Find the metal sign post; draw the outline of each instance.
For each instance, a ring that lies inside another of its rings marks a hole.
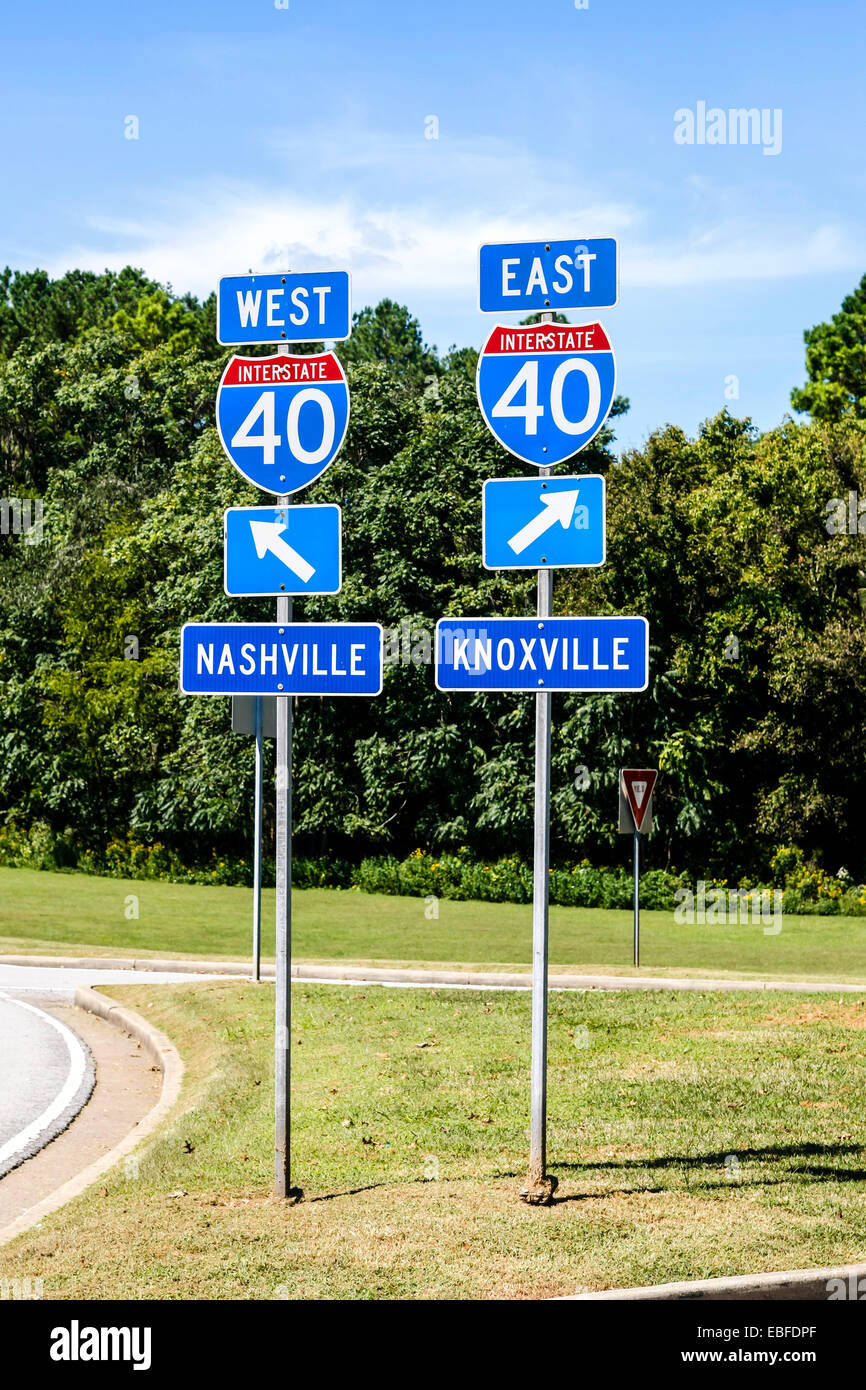
[[[536,693],[535,752],[535,795],[534,820],[531,1045],[531,1108],[529,1168],[526,1187],[522,1194],[527,1200],[549,1200],[557,1184],[556,1178],[546,1174],[547,1061],[550,805],[551,693],[545,690]],[[537,610],[539,621],[552,616],[553,570],[538,571]],[[541,469],[541,477],[549,476],[550,469]]]
[[[263,763],[263,699],[259,695],[255,700],[255,794],[254,827],[253,892],[253,977],[256,981],[260,980],[261,949],[261,893],[262,837]]]
[[[648,626],[643,618],[553,618],[553,568],[599,565],[605,561],[605,484],[600,476],[551,479],[553,465],[573,459],[601,430],[615,397],[616,363],[612,346],[601,323],[555,323],[555,310],[612,306],[618,301],[618,245],[613,237],[588,240],[484,244],[479,251],[479,310],[492,313],[538,312],[538,323],[500,324],[492,330],[478,360],[476,386],[479,408],[490,431],[511,455],[538,467],[540,481],[490,480],[483,487],[483,564],[490,569],[537,568],[537,619],[444,619],[436,628],[436,684],[440,690],[533,690],[536,704],[531,1039],[530,1155],[527,1183],[519,1195],[530,1204],[549,1204],[559,1181],[546,1172],[546,1134],[551,744],[551,695],[554,690],[644,690],[648,680]]]
[[[290,1095],[291,1075],[291,868],[292,792],[291,781],[292,759],[292,715],[291,696],[277,696],[275,881],[276,885],[275,942],[275,1196],[285,1198],[291,1195]],[[278,597],[276,601],[277,625],[287,625],[292,619],[292,598]],[[289,507],[290,495],[284,494],[277,497],[278,507]],[[288,345],[277,346],[278,355],[288,355]]]
[[[640,835],[649,833],[653,827],[653,793],[658,774],[656,769],[621,769],[618,778],[619,796],[619,808],[618,827],[620,833],[633,833],[633,892],[634,912],[633,935],[633,965],[638,969],[640,962],[640,902],[639,895],[640,873]]]
[[[536,694],[534,843],[533,866],[533,904],[530,1145],[529,1167],[524,1199],[535,1202],[549,1201],[559,1181],[546,1173],[548,989],[551,729],[551,692],[543,690]],[[540,622],[553,616],[553,569],[538,569],[537,584],[537,614]],[[541,466],[538,478],[550,479],[552,469]],[[542,314],[542,321],[551,321],[554,315]]]
[[[291,985],[291,776],[292,720],[291,696],[277,696],[276,779],[276,876],[275,1063],[275,1195],[284,1198],[292,1195],[290,1171]],[[292,617],[292,599],[277,598],[277,620],[279,625],[288,624]],[[281,497],[279,502],[288,504],[288,497]]]
[[[633,882],[634,904],[634,925],[633,962],[635,967],[639,967],[640,943],[640,924],[639,891],[640,861],[640,832],[635,828],[633,839]]]
[[[180,693],[240,697],[233,707],[232,729],[256,735],[253,959],[254,978],[260,978],[263,737],[267,735],[263,697],[273,698],[276,736],[275,1192],[278,1197],[297,1199],[303,1194],[291,1185],[290,1122],[291,1029],[292,695],[379,695],[383,685],[383,629],[377,623],[292,623],[292,595],[339,592],[342,583],[341,512],[335,505],[290,506],[290,497],[320,477],[341,448],[349,421],[350,401],[345,371],[334,352],[290,354],[290,344],[349,338],[352,326],[350,277],[346,271],[287,272],[221,278],[218,291],[217,339],[227,345],[274,345],[274,355],[232,355],[222,374],[216,400],[217,431],[225,453],[245,480],[276,497],[276,506],[229,508],[225,514],[224,588],[227,596],[277,597],[276,623],[186,623],[181,630]],[[252,728],[247,725],[251,696],[254,702]]]

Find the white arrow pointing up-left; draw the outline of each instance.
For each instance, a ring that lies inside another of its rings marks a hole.
[[[509,546],[518,556],[552,526],[558,522],[566,529],[570,525],[578,498],[578,489],[555,491],[547,494],[541,493],[539,500],[544,504],[540,513],[529,522],[507,542]]]
[[[309,581],[315,573],[315,569],[295,550],[282,537],[282,533],[287,529],[285,523],[250,520],[252,536],[258,557],[262,560],[268,550],[305,583]]]

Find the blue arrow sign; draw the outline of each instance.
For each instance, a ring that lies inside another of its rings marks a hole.
[[[225,368],[217,391],[216,410],[218,436],[228,457],[245,478],[269,493],[289,494],[316,480],[336,457],[345,436],[350,408],[348,386],[341,364],[333,353],[291,354],[262,357],[233,356]]]
[[[338,593],[341,587],[341,508],[333,504],[313,504],[301,506],[241,507],[228,509],[225,514],[225,547],[224,588],[229,596],[270,596]]]
[[[443,691],[527,691],[634,692],[646,689],[648,682],[648,622],[643,617],[602,617],[526,618],[447,618],[436,623],[436,686]]]
[[[189,623],[181,631],[181,693],[206,694],[373,696],[381,693],[383,673],[383,627],[373,623]]]
[[[489,429],[506,449],[520,459],[539,466],[552,466],[573,456],[596,436],[613,404],[616,382],[615,355],[603,327],[598,322],[584,325],[545,324],[513,327],[498,325],[492,331],[478,359],[476,386],[480,409]]]
[[[217,302],[217,342],[226,345],[247,345],[285,342],[294,343],[347,339],[351,332],[350,274],[342,269],[314,272],[253,274],[225,277],[219,280]]]
[[[482,492],[483,565],[489,569],[527,569],[598,566],[604,563],[606,553],[605,480],[599,474],[539,479],[497,479],[484,482]]]
[[[525,242],[481,245],[479,253],[479,309],[483,312],[542,312],[611,307],[618,302],[618,241],[608,237],[581,241]]]

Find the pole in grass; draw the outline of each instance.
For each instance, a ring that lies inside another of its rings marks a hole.
[[[654,787],[658,776],[658,769],[621,769],[619,773],[619,832],[633,834],[633,887],[634,909],[633,938],[633,963],[636,969],[640,964],[640,905],[639,894],[640,872],[640,836],[651,832],[653,825],[652,803]]]

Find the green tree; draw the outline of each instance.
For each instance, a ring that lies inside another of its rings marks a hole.
[[[353,315],[352,336],[336,348],[344,363],[376,362],[385,364],[417,388],[422,388],[427,379],[439,371],[439,363],[435,348],[430,348],[424,343],[420,325],[407,308],[389,299],[384,299],[374,307],[367,306]]]
[[[804,332],[808,380],[805,386],[792,390],[791,399],[795,410],[810,413],[814,419],[831,422],[849,418],[866,419],[866,275],[854,291],[844,299],[840,311],[827,323],[820,324]]]

